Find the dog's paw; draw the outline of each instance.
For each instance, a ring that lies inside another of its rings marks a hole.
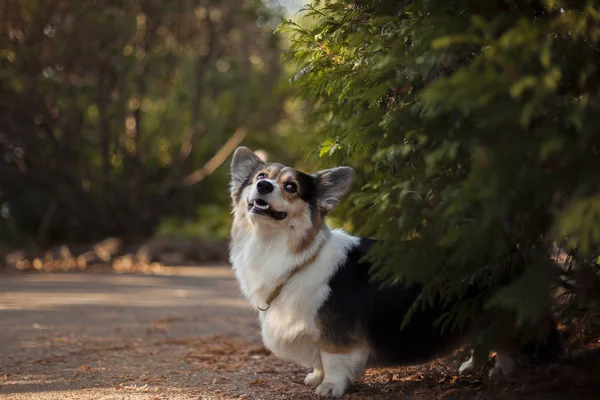
[[[322,371],[314,370],[314,371],[308,374],[307,375],[304,381],[305,384],[312,387],[315,387],[321,384],[324,378],[323,372]]]
[[[461,375],[471,372],[474,368],[474,360],[472,356],[470,359],[460,365],[458,372]]]
[[[336,382],[329,382],[325,381],[316,388],[316,394],[322,397],[329,397],[340,398],[344,395],[347,385],[346,383]]]

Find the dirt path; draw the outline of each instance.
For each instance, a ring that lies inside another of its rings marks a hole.
[[[140,399],[163,398],[210,398],[206,385],[220,378],[215,370],[202,371],[196,364],[194,355],[215,346],[238,340],[256,344],[258,330],[254,315],[241,298],[228,268],[172,268],[172,275],[162,276],[75,273],[0,276],[0,397],[10,399]]]
[[[302,384],[307,370],[273,357],[260,344],[258,324],[254,313],[239,296],[238,288],[227,267],[169,268],[170,275],[156,275],[97,273],[75,273],[0,275],[0,399],[154,400],[175,399],[317,399],[313,391]],[[571,363],[566,366],[526,370],[517,380],[499,385],[487,382],[483,374],[462,378],[455,375],[457,359],[442,359],[423,366],[367,371],[346,397],[350,399],[458,399],[525,398],[554,399],[571,398],[577,391],[577,399],[596,398],[600,386],[596,381],[588,382],[583,377],[598,366],[597,357],[582,363]]]

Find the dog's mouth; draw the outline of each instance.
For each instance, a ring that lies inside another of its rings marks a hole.
[[[249,212],[253,214],[265,216],[277,220],[281,220],[287,217],[287,213],[274,210],[267,202],[261,199],[257,199],[252,201],[252,202],[248,204],[248,208]]]

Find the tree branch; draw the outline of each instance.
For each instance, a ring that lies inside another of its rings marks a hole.
[[[182,184],[186,186],[191,186],[196,184],[215,171],[229,156],[247,135],[248,133],[245,128],[238,128],[234,133],[215,155],[201,168],[190,174],[182,180]]]
[[[243,127],[239,127],[221,148],[216,153],[213,157],[204,164],[204,166],[189,174],[180,181],[176,183],[170,182],[164,184],[161,188],[161,192],[164,193],[177,186],[192,186],[198,183],[211,174],[228,158],[247,135],[248,133],[247,129]]]

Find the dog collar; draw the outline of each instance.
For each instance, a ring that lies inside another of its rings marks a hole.
[[[257,305],[258,310],[263,312],[268,310],[272,302],[278,297],[286,283],[297,273],[315,261],[325,243],[327,240],[326,238],[319,246],[318,248],[312,256],[300,264],[293,268],[284,281],[280,284],[271,292],[266,301],[266,307],[263,308]]]

